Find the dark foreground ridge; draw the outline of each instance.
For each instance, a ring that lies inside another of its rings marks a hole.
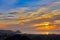
[[[16,32],[8,30],[0,30],[0,40],[60,40],[60,35],[52,34],[44,35],[46,34],[18,34],[22,32],[16,31],[18,32]]]
[[[60,40],[60,35],[51,34],[47,35],[38,34],[40,35],[36,34],[17,34],[6,38],[5,40]]]

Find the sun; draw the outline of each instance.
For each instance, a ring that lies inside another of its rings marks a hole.
[[[50,33],[48,32],[43,33],[47,35]]]
[[[50,24],[45,24],[47,26]]]

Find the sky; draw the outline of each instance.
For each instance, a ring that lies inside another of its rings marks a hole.
[[[59,0],[0,0],[0,12],[4,12],[3,11],[5,12],[9,10],[9,12],[12,8],[13,9],[24,7],[34,8],[35,7],[36,8],[46,6],[53,3],[58,1],[59,3]]]
[[[48,33],[52,34],[53,33],[60,34],[60,0],[0,0],[0,29],[3,30],[20,30],[24,33],[38,34],[44,34],[42,33],[48,34]]]

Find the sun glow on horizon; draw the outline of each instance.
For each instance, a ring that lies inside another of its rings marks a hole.
[[[44,34],[48,35],[50,33],[48,32],[44,32]]]

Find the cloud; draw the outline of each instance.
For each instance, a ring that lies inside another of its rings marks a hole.
[[[55,2],[49,5],[37,8],[36,9],[34,8],[35,10],[31,11],[33,8],[30,8],[30,7],[22,7],[22,8],[18,8],[15,10],[15,9],[13,9],[10,11],[7,12],[7,15],[6,14],[4,14],[0,16],[2,19],[9,19],[9,20],[0,20],[0,24],[9,26],[8,29],[10,28],[11,30],[14,29],[14,30],[18,30],[19,29],[19,30],[23,30],[23,33],[24,31],[28,33],[28,31],[34,31],[34,34],[36,32],[38,33],[37,31],[48,30],[48,31],[51,31],[50,33],[52,32],[52,29],[54,31],[54,30],[60,30],[60,25],[59,24],[60,24],[60,18],[59,17],[60,17],[60,10],[59,11],[60,7],[59,7],[60,3],[59,2]],[[58,7],[59,9],[56,8]],[[29,11],[28,13],[27,11]],[[11,19],[13,19],[12,21]],[[52,8],[54,8],[52,9]],[[57,27],[57,26],[59,26]],[[11,29],[11,28],[13,28]],[[13,17],[12,17],[13,16]],[[6,28],[5,28],[6,29]],[[32,33],[32,32],[31,33]]]
[[[32,31],[32,30],[38,30],[39,31],[40,30],[41,31],[41,30],[46,30],[47,29],[47,30],[59,30],[60,28],[59,28],[60,26],[59,27],[57,27],[58,26],[57,24],[60,24],[59,21],[55,17],[57,17],[59,15],[59,12],[58,11],[54,11],[53,13],[51,12],[50,14],[49,13],[47,17],[46,16],[47,14],[45,14],[45,16],[42,17],[41,15],[40,17],[38,15],[39,19],[36,19],[37,17],[36,17],[33,19],[33,18],[30,18],[28,19],[28,18],[21,17],[24,18],[24,19],[21,20],[15,21],[14,20],[12,21],[11,19],[10,21],[1,21],[4,24],[8,25],[9,27],[8,28],[13,28],[11,30],[14,29],[14,30],[19,30],[21,28],[21,30],[25,30],[28,29],[29,31]],[[49,23],[49,25],[44,26],[47,23],[43,24],[45,22]],[[56,20],[54,20],[52,22],[50,22],[51,19],[56,19]],[[52,15],[53,17],[49,18],[49,16],[51,16]],[[42,26],[40,26],[41,23],[42,23],[43,25]],[[33,25],[37,25],[37,26],[33,26]],[[49,21],[46,21],[46,19]],[[54,13],[56,13],[55,15]],[[40,22],[41,20],[42,22]],[[17,23],[18,25],[16,25]],[[39,25],[37,25],[38,23]],[[25,17],[27,17],[25,16]],[[35,20],[37,20],[35,21]],[[15,27],[15,26],[17,26]],[[25,15],[25,14],[24,15]],[[33,16],[32,16],[33,17]],[[41,18],[40,18],[41,17]],[[49,19],[49,20],[48,19]],[[38,20],[39,20],[39,21]],[[43,21],[42,20],[43,20]],[[38,22],[37,21],[38,21]],[[53,24],[53,25],[52,24]],[[10,25],[10,26],[9,26]],[[15,26],[14,25],[15,25]],[[43,26],[43,27],[42,26]],[[35,27],[36,27],[36,28]],[[38,29],[39,28],[39,29]]]
[[[36,20],[36,19],[40,19],[41,17],[39,17],[40,15],[44,15],[45,13],[48,13],[48,10],[52,10],[54,12],[54,11],[58,11],[58,9],[57,10],[53,10],[50,8],[53,7],[56,5],[58,6],[58,4],[60,4],[59,2],[55,2],[55,3],[53,3],[52,5],[49,5],[49,6],[44,6],[44,7],[42,7],[32,12],[27,12],[27,10],[32,10],[33,9],[27,8],[26,6],[25,8],[17,8],[16,10],[13,9],[10,11],[11,14],[12,12],[18,12],[15,14],[14,15],[12,15],[12,17],[11,16],[10,14],[7,14],[8,16],[6,16],[6,18],[13,18],[16,17],[18,19],[20,18],[20,19],[27,19],[26,21],[30,21],[30,20]],[[52,14],[51,17],[50,16],[48,16],[48,14],[46,15],[51,18],[52,17]],[[21,15],[24,15],[24,16],[21,16]],[[31,19],[31,17],[33,18]],[[7,17],[10,16],[10,17]],[[54,5],[54,4],[56,4]],[[29,16],[27,17],[27,16]],[[35,18],[35,17],[37,17]],[[16,14],[17,14],[17,15]],[[18,15],[18,16],[17,16]],[[17,17],[16,17],[17,16]],[[46,17],[46,16],[45,16]],[[4,18],[5,18],[5,17]],[[24,21],[24,20],[23,21]]]

